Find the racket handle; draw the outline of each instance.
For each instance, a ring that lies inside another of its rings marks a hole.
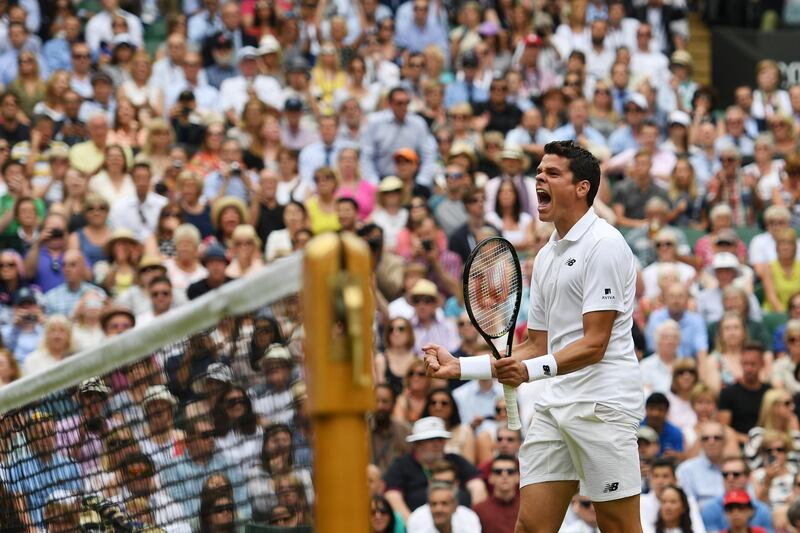
[[[515,388],[513,388],[507,385],[503,385],[504,394],[506,403],[507,421],[508,428],[512,430],[517,430],[521,429],[521,423],[519,415]]]

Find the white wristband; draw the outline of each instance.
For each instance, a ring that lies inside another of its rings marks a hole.
[[[556,376],[558,368],[555,358],[552,354],[548,354],[524,361],[523,362],[528,370],[529,377],[528,382],[535,381]]]
[[[460,368],[460,379],[464,380],[487,379],[492,379],[492,368],[491,357],[488,353],[483,355],[463,357],[459,358]]]

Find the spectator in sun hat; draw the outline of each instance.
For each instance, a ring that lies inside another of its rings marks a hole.
[[[486,499],[487,495],[486,488],[479,475],[479,471],[461,456],[444,452],[444,445],[451,436],[450,432],[446,431],[444,421],[437,417],[424,417],[415,422],[411,433],[405,440],[411,444],[411,452],[396,458],[383,476],[386,483],[386,497],[395,512],[407,519],[411,512],[427,502],[426,494],[428,486],[428,478],[424,470],[444,458],[454,466],[460,489],[464,491],[471,501],[466,503],[476,504]]]
[[[178,456],[182,455],[185,436],[183,431],[175,427],[175,419],[178,402],[165,385],[154,385],[147,388],[142,404],[145,416],[144,421],[144,438],[139,440],[140,449],[151,457],[159,470],[175,462]]]
[[[421,352],[422,346],[435,340],[451,351],[455,351],[460,344],[460,338],[454,324],[436,312],[442,307],[442,300],[436,285],[427,279],[421,279],[415,283],[410,292],[410,299],[415,311],[415,315],[411,320],[415,336],[415,352]]]

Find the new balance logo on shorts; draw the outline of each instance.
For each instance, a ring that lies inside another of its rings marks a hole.
[[[603,493],[608,493],[613,492],[618,490],[619,486],[619,482],[612,482],[610,483],[606,483],[603,490]]]

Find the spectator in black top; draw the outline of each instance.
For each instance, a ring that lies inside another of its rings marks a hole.
[[[225,275],[225,270],[229,263],[228,259],[223,248],[217,244],[212,244],[207,248],[202,260],[203,266],[207,269],[208,273],[207,277],[190,285],[187,289],[187,297],[191,300],[199,297],[214,289],[218,288],[233,279]]]
[[[393,509],[397,513],[406,521],[413,510],[427,503],[426,493],[428,486],[426,471],[436,462],[445,459],[455,466],[460,484],[460,488],[469,492],[472,504],[479,503],[487,498],[486,487],[480,478],[478,470],[460,455],[444,453],[444,447],[451,434],[445,430],[444,421],[437,417],[428,417],[419,419],[414,425],[412,433],[406,440],[412,444],[412,452],[396,459],[389,468],[384,477],[387,488],[385,495]]]
[[[260,176],[258,194],[251,195],[250,214],[250,221],[255,228],[258,236],[262,242],[266,243],[269,235],[272,231],[285,228],[283,217],[284,206],[279,204],[277,198],[277,187],[279,179],[277,173],[269,169],[265,169],[260,172]]]
[[[20,122],[18,118],[20,114],[19,100],[16,95],[7,92],[0,96],[0,138],[6,139],[11,146],[19,142],[30,140],[30,127]]]
[[[742,352],[740,362],[742,370],[742,376],[733,384],[722,389],[719,400],[719,421],[735,430],[738,441],[742,444],[749,442],[748,433],[757,423],[763,397],[770,386],[761,382],[760,373],[764,364],[763,346],[757,343],[747,343]]]
[[[522,113],[516,105],[508,102],[508,82],[503,78],[496,78],[491,82],[488,103],[475,103],[475,116],[480,117],[480,121],[483,126],[481,129],[485,131],[499,131],[504,135],[519,125],[522,115]]]

